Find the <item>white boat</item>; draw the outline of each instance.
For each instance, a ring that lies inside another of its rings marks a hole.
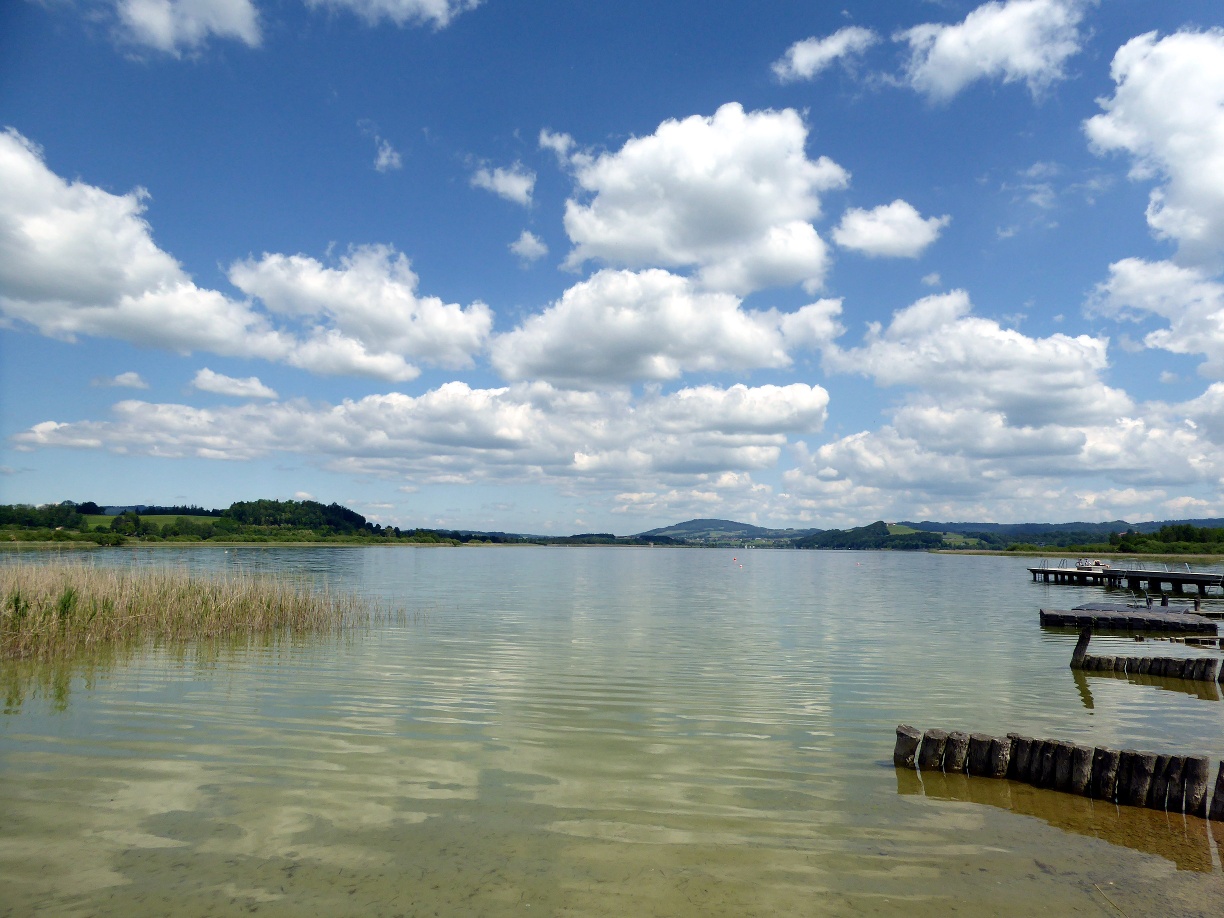
[[[1080,558],[1076,563],[1076,570],[1080,572],[1089,573],[1104,573],[1111,569],[1110,565],[1097,559]]]

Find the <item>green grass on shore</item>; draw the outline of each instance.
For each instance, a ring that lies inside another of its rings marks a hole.
[[[358,596],[311,589],[280,577],[244,574],[206,576],[168,567],[102,568],[83,563],[68,562],[49,564],[0,564],[0,658],[48,657],[66,655],[83,648],[151,639],[174,641],[247,634],[336,632],[369,620],[376,607]]]

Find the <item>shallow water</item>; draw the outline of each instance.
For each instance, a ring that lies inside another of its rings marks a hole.
[[[210,569],[274,570],[363,592],[418,614],[340,638],[163,648],[63,665],[3,664],[6,712],[0,720],[0,914],[542,915],[1139,914],[1220,915],[1222,828],[1178,815],[1118,808],[1008,782],[896,771],[890,761],[896,724],[1036,736],[1224,758],[1224,701],[1208,686],[1069,671],[1074,634],[1041,630],[1036,610],[1102,598],[1103,590],[1032,583],[1020,558],[883,553],[594,548],[369,548],[126,549],[94,553],[95,563],[170,563]],[[1097,638],[1093,653],[1205,654],[1180,645]]]

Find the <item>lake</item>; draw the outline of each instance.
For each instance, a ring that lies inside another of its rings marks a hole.
[[[1041,630],[1036,611],[1104,597],[1101,589],[1032,584],[1023,558],[892,553],[687,549],[390,546],[112,549],[90,553],[93,562],[275,571],[367,594],[407,614],[343,636],[162,647],[59,664],[2,663],[6,708],[0,723],[0,914],[111,915],[667,915],[1222,914],[1224,829],[1181,815],[1117,807],[1009,782],[898,771],[890,764],[897,723],[1212,756],[1212,781],[1224,750],[1224,701],[1209,686],[1070,671],[1074,633]],[[1092,652],[1197,655],[1183,645],[1096,638]]]

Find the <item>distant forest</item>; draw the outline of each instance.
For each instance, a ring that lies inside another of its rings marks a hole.
[[[131,541],[152,542],[193,542],[208,541],[245,542],[321,542],[451,544],[485,543],[504,544],[678,544],[667,537],[618,537],[609,533],[589,533],[560,537],[526,536],[495,532],[474,532],[422,528],[406,529],[373,523],[357,512],[336,503],[328,505],[309,500],[260,500],[235,502],[229,508],[208,510],[194,506],[164,506],[142,505],[107,515],[98,503],[66,501],[50,505],[0,505],[0,539],[11,541],[86,541],[113,546]]]
[[[225,509],[205,509],[194,505],[106,507],[93,502],[65,502],[47,505],[0,505],[0,541],[89,542],[113,546],[130,542],[319,542],[449,544],[634,545],[750,546],[760,548],[927,551],[932,550],[1071,551],[1097,555],[1116,553],[1161,554],[1224,554],[1224,519],[1135,524],[1119,520],[1109,523],[1025,524],[910,522],[887,524],[882,521],[844,530],[776,530],[723,520],[693,520],[660,530],[620,537],[610,533],[584,533],[567,536],[541,536],[491,532],[383,526],[342,505],[305,501],[256,500],[235,502]]]

